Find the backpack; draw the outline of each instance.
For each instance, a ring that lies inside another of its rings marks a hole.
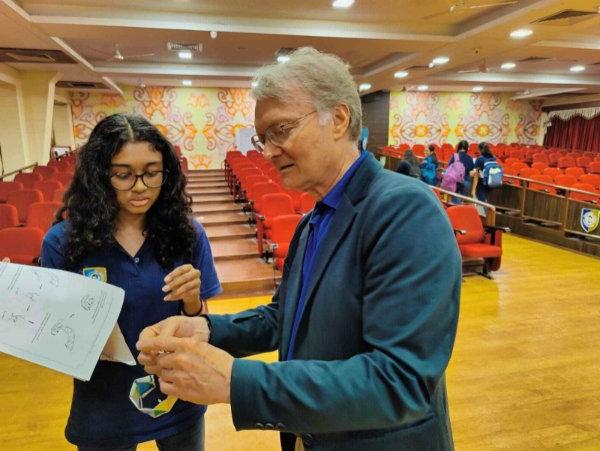
[[[501,187],[503,183],[503,168],[498,165],[497,161],[493,160],[485,161],[482,173],[482,179],[483,185],[489,188],[494,188]]]
[[[458,153],[456,153],[453,158],[453,162],[448,166],[442,177],[440,187],[448,191],[456,192],[457,188],[457,184],[464,182],[465,171],[465,167],[461,161]]]
[[[437,165],[430,160],[431,159],[426,159],[421,165],[421,179],[428,184],[435,186],[437,182]]]

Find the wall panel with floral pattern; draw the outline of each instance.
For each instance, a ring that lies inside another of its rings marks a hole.
[[[181,88],[150,86],[144,88],[138,87],[124,87],[124,96],[83,92],[73,92],[71,96],[74,133],[76,145],[84,144],[96,123],[106,116],[119,112],[141,114],[157,126],[174,145],[179,145],[183,154],[188,160],[190,169],[211,169],[220,168],[226,152],[235,144],[236,129],[254,125],[254,102],[248,89],[228,88]]]
[[[509,143],[516,142],[527,144],[538,143],[540,131],[541,102],[512,101],[513,93],[470,93],[448,92],[441,93],[401,92],[390,92],[389,145],[397,145],[401,143],[415,144],[419,143],[423,144],[448,142],[454,144],[463,139],[473,142]]]

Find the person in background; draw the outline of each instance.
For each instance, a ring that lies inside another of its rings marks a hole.
[[[409,149],[405,151],[404,158],[400,162],[396,172],[416,178],[420,178],[421,172],[419,165],[419,161],[414,154],[412,150]]]
[[[79,156],[73,181],[65,195],[64,206],[57,214],[57,222],[49,231],[44,239],[41,258],[42,266],[70,271],[99,279],[125,290],[125,299],[116,327],[133,355],[137,354],[135,347],[139,334],[145,327],[174,315],[199,315],[207,312],[205,301],[221,291],[207,237],[201,225],[191,218],[190,197],[185,194],[185,180],[173,148],[157,128],[140,116],[116,114],[105,118],[96,125]],[[138,378],[149,377],[142,366],[100,360],[89,382],[75,380],[70,414],[65,432],[68,440],[84,451],[117,450],[135,450],[138,443],[155,439],[161,451],[204,450],[204,414],[206,407],[178,400],[167,414],[154,418],[137,409],[129,398],[130,389]],[[152,396],[158,398],[158,390]]]
[[[480,156],[476,160],[474,164],[475,168],[473,172],[473,176],[478,178],[476,189],[476,196],[479,201],[487,202],[487,196],[489,189],[483,181],[482,176],[484,170],[485,162],[496,161],[496,159],[492,152],[487,143],[482,142],[479,144],[479,148]]]
[[[461,260],[449,220],[431,189],[421,181],[384,170],[370,152],[360,152],[356,145],[361,123],[361,104],[356,85],[346,64],[334,55],[323,54],[312,48],[301,48],[291,53],[287,64],[273,64],[259,70],[255,82],[255,147],[277,168],[286,187],[311,192],[318,200],[312,213],[301,220],[290,243],[280,284],[270,304],[229,315],[210,315],[199,318],[172,317],[142,331],[138,345],[140,362],[159,377],[164,391],[179,398],[201,403],[230,403],[235,429],[280,430],[283,450],[358,451],[453,450],[444,375],[452,350],[457,324],[461,282]],[[240,358],[277,349],[280,362],[270,363]]]
[[[420,165],[421,175],[421,180],[430,185],[436,186],[438,181],[438,167],[439,163],[435,151],[435,147],[430,144],[425,151],[425,157]]]
[[[466,196],[471,196],[472,172],[475,167],[472,157],[468,155],[469,143],[465,140],[461,140],[457,145],[457,152],[449,159],[448,166],[450,166],[456,159],[458,154],[458,160],[461,162],[465,169],[463,182],[457,186],[457,193]]]

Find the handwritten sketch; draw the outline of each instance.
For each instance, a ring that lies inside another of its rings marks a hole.
[[[62,372],[84,380],[89,380],[96,364],[115,326],[123,303],[124,293],[122,289],[100,281],[69,272],[1,262],[0,267],[0,351]],[[116,345],[125,344],[121,336]],[[116,346],[113,338],[111,346]]]

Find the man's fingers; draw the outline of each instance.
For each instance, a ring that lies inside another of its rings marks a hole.
[[[172,395],[180,399],[182,399],[179,392],[176,387],[173,383],[163,379],[163,378],[159,377],[160,391],[165,394],[168,395]]]
[[[10,263],[11,262],[10,259],[11,258],[5,257],[2,259],[2,262],[5,262]]]
[[[160,335],[156,337],[141,339],[137,342],[136,347],[140,351],[151,354],[158,352],[171,352],[182,351],[186,349],[187,339],[174,337],[172,336]]]

